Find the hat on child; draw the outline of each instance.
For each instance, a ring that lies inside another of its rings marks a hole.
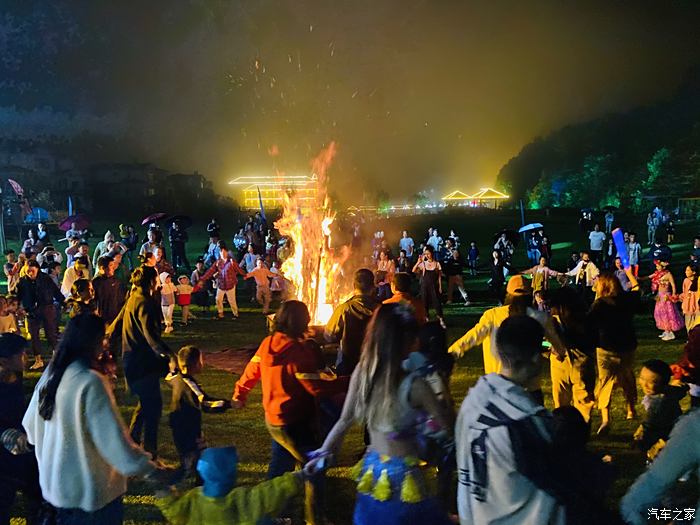
[[[177,280],[181,283],[189,279],[187,275],[180,275]]]
[[[161,272],[159,276],[161,284],[165,284],[166,281],[169,276],[170,278],[170,274],[167,272]]]
[[[125,238],[129,236],[129,233],[126,225],[124,224],[120,224],[119,227],[119,233],[120,237]]]
[[[10,358],[22,352],[25,348],[27,344],[27,340],[18,334],[10,333],[0,334],[0,358]]]
[[[202,491],[205,496],[210,497],[222,497],[229,493],[234,487],[237,481],[238,455],[235,447],[231,446],[229,447],[213,448],[207,448],[203,450],[197,464],[197,470],[203,481]]]

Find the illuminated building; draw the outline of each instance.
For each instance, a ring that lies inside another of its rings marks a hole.
[[[260,199],[265,209],[275,209],[282,208],[286,193],[296,193],[298,202],[304,207],[313,207],[317,206],[318,180],[315,175],[272,175],[268,176],[241,176],[229,182],[229,184],[240,187],[240,201],[245,209],[260,209]]]
[[[509,196],[492,188],[481,188],[480,191],[472,195],[468,195],[460,191],[455,191],[441,198],[446,206],[462,206],[477,207],[498,208],[500,203],[510,198]]]

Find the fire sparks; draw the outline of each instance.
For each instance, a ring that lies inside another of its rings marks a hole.
[[[332,142],[312,162],[313,174],[318,177],[317,205],[309,207],[307,202],[302,211],[302,204],[293,193],[285,198],[282,217],[274,224],[282,236],[286,236],[291,244],[292,254],[282,263],[281,272],[294,286],[290,295],[303,302],[308,306],[312,325],[324,325],[332,314],[334,306],[340,302],[344,284],[340,276],[344,255],[337,256],[331,244],[331,229],[335,216],[330,207],[327,193],[328,183],[326,173],[336,153],[336,144]]]

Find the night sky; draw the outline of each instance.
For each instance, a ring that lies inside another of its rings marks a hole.
[[[145,159],[178,171],[200,170],[225,191],[225,181],[240,175],[273,173],[273,167],[289,173],[307,172],[309,161],[329,140],[337,140],[339,152],[331,174],[334,188],[344,202],[357,201],[360,182],[367,193],[381,187],[397,202],[419,190],[434,188],[436,197],[455,188],[470,192],[493,182],[501,166],[529,140],[563,126],[660,100],[673,94],[689,67],[700,64],[700,2],[458,1],[454,0],[292,1],[41,1],[4,1],[0,18],[0,109],[20,120],[35,107],[47,107],[56,113],[107,116],[105,131],[128,134],[148,153]],[[278,145],[279,156],[269,156],[271,145]]]

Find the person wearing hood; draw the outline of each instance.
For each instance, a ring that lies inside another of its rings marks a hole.
[[[528,391],[539,388],[542,369],[542,340],[544,333],[540,324],[528,316],[515,316],[504,320],[496,335],[496,346],[501,372],[486,374],[471,388],[460,409],[455,430],[458,473],[458,510],[461,525],[545,523],[550,524],[566,524],[566,510],[553,494],[554,482],[549,468],[548,449],[551,444],[551,414],[533,398]]]
[[[339,378],[326,368],[320,348],[313,341],[304,338],[310,321],[310,316],[306,305],[300,301],[292,300],[283,303],[275,317],[275,328],[273,334],[265,338],[236,384],[232,400],[235,407],[243,408],[250,392],[258,382],[262,382],[262,400],[267,428],[272,438],[272,455],[267,474],[270,479],[295,469],[295,465],[306,463],[306,453],[317,448],[321,443],[316,431],[318,415],[314,398],[334,395],[347,390],[348,383],[347,378]],[[318,523],[319,511],[315,495],[321,480],[318,476],[306,485],[305,512],[307,523]]]
[[[167,272],[162,272],[159,274],[159,278],[161,285],[160,291],[161,301],[161,306],[165,327],[164,333],[171,333],[173,330],[173,314],[176,301],[177,288],[172,281],[171,275]]]
[[[325,336],[328,341],[334,341],[340,343],[336,366],[336,370],[339,375],[351,375],[359,360],[362,344],[367,327],[374,311],[380,305],[376,297],[373,273],[368,269],[363,268],[356,271],[354,277],[354,295],[344,303],[338,306],[333,313],[325,328]]]
[[[197,470],[203,482],[203,486],[193,488],[183,494],[174,489],[156,491],[156,504],[171,525],[207,525],[215,523],[234,523],[240,525],[257,525],[263,518],[276,516],[284,509],[289,499],[300,493],[305,471],[291,472],[253,486],[236,487],[239,458],[235,447],[205,448],[197,464]]]
[[[113,233],[109,230],[107,230],[104,236],[103,241],[100,241],[95,248],[92,259],[92,266],[96,268],[98,259],[103,255],[107,254],[109,250],[108,246],[111,241],[112,244],[115,240]]]

